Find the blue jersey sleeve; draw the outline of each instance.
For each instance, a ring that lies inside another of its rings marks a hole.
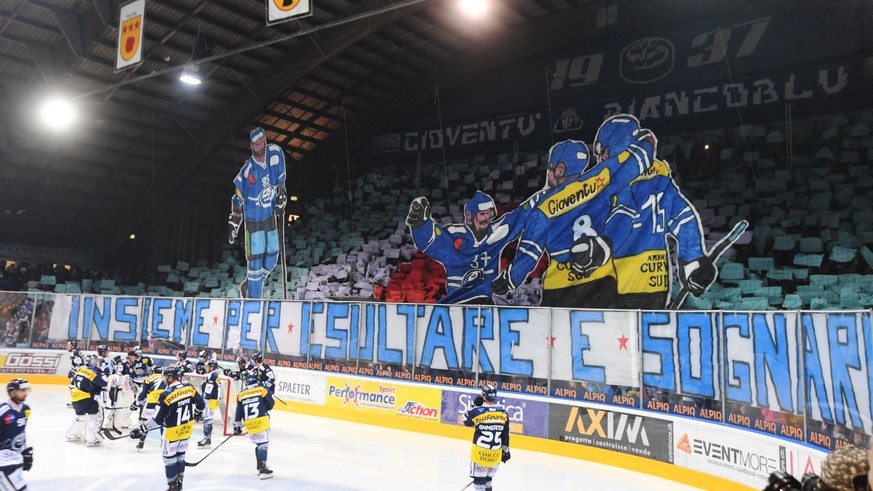
[[[681,193],[674,181],[671,178],[669,184],[665,187],[661,205],[665,210],[667,218],[667,228],[670,234],[676,238],[678,245],[678,257],[687,263],[704,255],[703,242],[703,231],[699,216],[695,208]]]
[[[275,183],[277,185],[285,184],[286,180],[286,164],[284,152],[281,147],[275,144],[267,144],[267,155],[268,163],[273,170],[273,174],[276,178]]]
[[[415,229],[410,229],[414,244],[420,251],[427,254],[434,259],[440,260],[443,252],[453,250],[450,236],[446,230],[436,224],[432,219],[428,219],[419,227]]]
[[[515,289],[523,283],[525,279],[534,269],[547,248],[548,230],[549,225],[545,216],[539,210],[534,210],[527,216],[520,239],[515,258],[508,268],[508,274],[511,289]]]

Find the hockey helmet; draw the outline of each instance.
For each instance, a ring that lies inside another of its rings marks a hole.
[[[589,151],[587,146],[584,142],[575,140],[567,140],[557,143],[552,146],[549,151],[548,162],[548,170],[554,170],[560,164],[564,164],[565,168],[563,176],[577,176],[582,174],[588,164],[589,158]]]
[[[97,361],[97,356],[93,354],[89,354],[85,356],[83,361],[86,366],[96,366],[98,359]]]
[[[23,378],[13,378],[8,382],[6,387],[7,389],[7,393],[16,390],[31,390],[31,385],[27,380]]]
[[[179,380],[181,377],[181,370],[174,366],[164,368],[163,373],[163,377],[171,377],[176,380]]]
[[[157,365],[152,368],[152,373],[155,374],[162,374],[164,370],[165,369],[161,366],[157,366]]]
[[[107,345],[98,345],[97,348],[97,352],[98,356],[103,357],[107,356],[109,351]]]
[[[118,364],[122,363],[122,359],[120,355],[116,355],[112,360],[115,364]]]
[[[482,388],[481,397],[485,400],[491,402],[496,401],[497,395],[497,388],[491,384],[487,384]]]
[[[129,357],[133,356],[134,357],[139,357],[139,355],[137,351],[135,350],[130,350],[129,352],[128,350],[127,356]]]
[[[252,356],[251,358],[253,362],[258,363],[264,362],[263,361],[263,357],[261,353],[259,352],[255,352]]]
[[[259,385],[259,379],[257,374],[253,371],[249,371],[244,374],[244,381],[246,388],[250,388]]]
[[[471,219],[480,211],[492,210],[492,219],[496,217],[497,213],[496,206],[491,196],[481,191],[477,190],[471,199],[465,206],[465,220],[468,213]]]
[[[262,138],[265,138],[266,136],[264,129],[257,127],[250,132],[250,146],[253,146],[255,142],[256,142]]]
[[[241,367],[245,365],[247,362],[245,356],[241,355],[237,357],[236,361],[237,365]]]
[[[598,162],[604,160],[609,157],[614,157],[627,149],[637,138],[640,128],[640,121],[635,117],[628,114],[618,114],[607,119],[602,123],[596,134],[594,144],[594,154],[597,158]]]
[[[181,360],[185,360],[187,357],[187,352],[184,350],[180,350],[177,354],[178,359]]]
[[[198,353],[198,357],[203,360],[207,360],[211,358],[211,354],[210,351],[206,350],[202,350]]]
[[[218,362],[215,360],[210,360],[206,363],[206,367],[213,370],[217,370],[218,368]]]
[[[78,346],[78,341],[76,340],[69,340],[67,344],[69,348],[77,348]]]

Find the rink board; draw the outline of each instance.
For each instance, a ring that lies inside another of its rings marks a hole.
[[[586,402],[516,394],[498,400],[509,412],[513,447],[610,465],[706,489],[760,489],[770,471],[783,470],[795,475],[817,471],[825,453],[786,439],[775,438],[719,424],[667,414]],[[277,379],[277,403],[274,409],[465,440],[471,439],[472,430],[462,425],[462,415],[471,405],[478,390],[440,386],[370,377],[279,367],[274,367]],[[13,350],[31,355],[26,374],[0,373],[0,384],[16,376],[25,376],[34,384],[68,384],[69,358],[60,350]],[[5,361],[6,350],[0,350],[0,360]]]

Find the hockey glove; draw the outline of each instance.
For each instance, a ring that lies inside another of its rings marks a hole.
[[[130,409],[131,411],[135,411],[139,410],[141,406],[139,402],[140,401],[135,401],[131,404]]]
[[[423,225],[427,220],[431,218],[431,207],[426,197],[420,197],[413,200],[410,206],[406,220],[406,224],[412,229],[416,229]]]
[[[233,433],[236,437],[237,436],[242,434],[242,427],[240,426],[235,425],[234,428]]]
[[[696,297],[701,296],[715,280],[718,271],[708,256],[702,256],[693,261],[686,263],[680,259],[679,262],[679,278],[682,285],[689,293]]]
[[[287,192],[285,186],[280,184],[276,188],[276,207],[280,209],[284,209],[287,203]]]
[[[228,218],[229,232],[229,243],[232,244],[234,243],[238,234],[243,219],[242,215],[235,214],[231,213]]]
[[[764,491],[778,491],[801,490],[801,483],[794,477],[782,471],[776,471],[771,473],[768,480],[769,482]]]
[[[203,419],[203,411],[199,409],[195,408],[194,411],[194,421],[197,422],[201,422]]]
[[[129,437],[133,439],[139,439],[143,437],[147,433],[147,429],[145,425],[141,425],[131,430]]]
[[[22,451],[23,463],[23,470],[28,472],[31,468],[33,463],[33,447],[27,447]]]
[[[586,278],[599,268],[605,265],[611,257],[611,246],[609,241],[606,237],[600,236],[584,236],[575,240],[570,250],[572,258],[570,265],[573,272],[577,275]]]
[[[509,275],[509,270],[507,269],[500,272],[499,274],[491,283],[492,292],[497,295],[505,295],[512,289],[510,280]]]
[[[502,453],[501,462],[504,463],[510,460],[511,456],[511,455],[509,447],[505,446],[503,447],[502,448]]]
[[[232,377],[233,373],[234,372],[230,369],[225,368],[224,370],[223,368],[223,374],[228,377]]]
[[[473,404],[474,406],[479,407],[483,405],[484,403],[482,396],[478,396],[474,399]]]
[[[70,370],[68,373],[68,378],[72,378],[71,379],[75,376],[75,372],[74,370]]]

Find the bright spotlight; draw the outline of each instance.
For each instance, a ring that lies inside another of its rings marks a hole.
[[[52,97],[41,104],[38,110],[39,118],[44,125],[55,130],[62,130],[70,126],[76,120],[76,111],[72,104],[64,98],[58,97]]]
[[[135,240],[136,239],[136,235],[132,233],[132,234],[129,235],[129,239],[131,240]]]
[[[202,82],[199,72],[196,68],[188,67],[182,71],[179,80],[186,84],[193,85],[200,85]]]
[[[459,0],[459,4],[460,10],[467,16],[476,18],[481,17],[488,11],[488,0]]]

